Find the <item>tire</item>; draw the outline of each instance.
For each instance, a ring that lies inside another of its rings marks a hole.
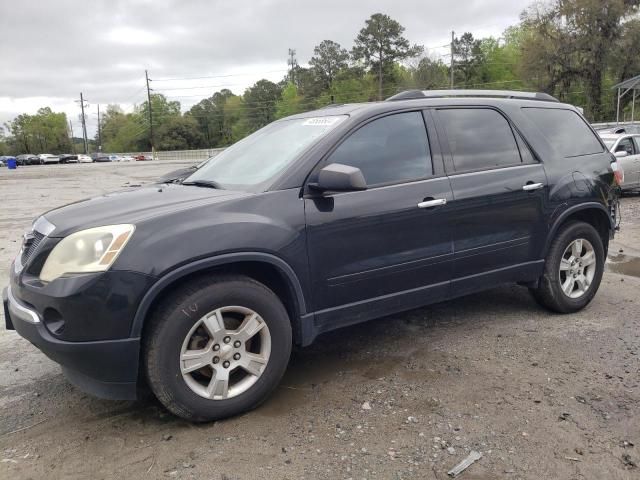
[[[253,409],[266,399],[280,381],[287,367],[292,347],[292,330],[287,311],[277,296],[263,284],[244,276],[224,275],[215,277],[204,277],[190,282],[161,303],[149,319],[143,334],[143,358],[148,383],[155,396],[171,413],[190,421],[201,422],[217,420]],[[262,325],[249,341],[239,335],[243,327],[252,321]],[[227,390],[218,387],[212,379],[223,378],[228,375]],[[252,374],[240,366],[240,362],[248,362],[251,369],[260,371]],[[201,368],[185,373],[189,368],[209,362]],[[186,360],[189,351],[199,359]],[[212,334],[220,325],[218,318],[222,318],[222,329]],[[253,362],[250,358],[260,358],[260,363]],[[232,331],[234,321],[237,329]],[[205,355],[214,355],[203,360]],[[210,322],[215,328],[209,327]]]
[[[598,289],[603,275],[605,259],[603,242],[599,234],[593,226],[584,222],[577,221],[568,223],[561,228],[552,242],[545,260],[544,272],[537,288],[530,290],[534,298],[539,304],[552,311],[559,313],[573,313],[582,309],[591,302]],[[576,240],[582,239],[581,256],[575,257],[573,248]],[[593,253],[594,262],[586,266],[592,257],[588,254],[591,249]],[[581,259],[572,266],[571,259]],[[563,288],[563,285],[570,291],[569,295]],[[576,276],[570,274],[577,271]],[[569,276],[574,278],[573,283]],[[564,256],[565,261],[561,264]]]

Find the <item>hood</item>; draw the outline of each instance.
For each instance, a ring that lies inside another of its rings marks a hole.
[[[252,195],[244,192],[181,185],[167,184],[128,189],[107,194],[79,201],[50,211],[44,214],[47,220],[56,226],[51,237],[63,237],[75,231],[98,226],[117,224],[136,224],[155,217],[172,214],[195,207],[220,203],[233,199]]]

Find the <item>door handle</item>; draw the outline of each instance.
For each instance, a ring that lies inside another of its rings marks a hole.
[[[448,201],[444,198],[440,199],[436,199],[428,200],[418,203],[418,208],[429,208],[437,206],[445,205]]]
[[[525,191],[532,191],[540,189],[544,187],[544,184],[542,183],[529,183],[525,185],[521,188]]]

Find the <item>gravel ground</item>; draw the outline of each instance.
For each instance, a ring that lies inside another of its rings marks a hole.
[[[623,198],[623,227],[611,247],[608,268],[596,299],[583,312],[565,316],[551,314],[537,307],[524,288],[509,286],[323,335],[314,345],[295,354],[281,386],[263,406],[248,414],[211,424],[192,425],[168,415],[154,400],[115,402],[93,399],[69,385],[55,365],[15,333],[0,330],[0,478],[103,478],[316,479],[440,479],[473,449],[484,456],[460,476],[465,479],[639,479],[640,475],[640,367],[640,305],[637,300],[640,283],[640,196]],[[108,191],[146,182],[181,164],[152,162],[143,164],[96,164],[22,168],[15,172],[0,169],[0,286],[7,283],[9,262],[19,249],[18,238],[36,215],[52,207]]]

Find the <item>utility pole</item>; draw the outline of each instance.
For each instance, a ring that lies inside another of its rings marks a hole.
[[[453,31],[451,32],[450,59],[450,88],[453,89],[454,87],[454,46],[455,32]]]
[[[72,154],[75,154],[75,146],[74,137],[73,128],[71,120],[69,120],[69,126],[70,130],[71,138]]]
[[[83,140],[84,154],[88,154],[88,147],[87,136],[86,125],[84,109],[85,105],[85,100],[84,100],[82,92],[80,94],[80,101],[81,109],[82,113],[81,116],[83,135]]]
[[[291,83],[295,83],[295,68],[297,65],[297,61],[295,57],[296,53],[296,49],[288,49],[289,59],[288,58],[288,63],[291,67],[290,74],[290,81]]]
[[[101,131],[100,112],[100,106],[98,103],[97,107],[98,125],[98,150],[101,151],[102,142],[101,139]]]
[[[150,145],[153,158],[155,154],[153,139],[154,139],[153,132],[153,125],[152,106],[150,94],[149,79],[147,70],[145,70],[146,83],[148,100],[148,108],[150,128]]]

